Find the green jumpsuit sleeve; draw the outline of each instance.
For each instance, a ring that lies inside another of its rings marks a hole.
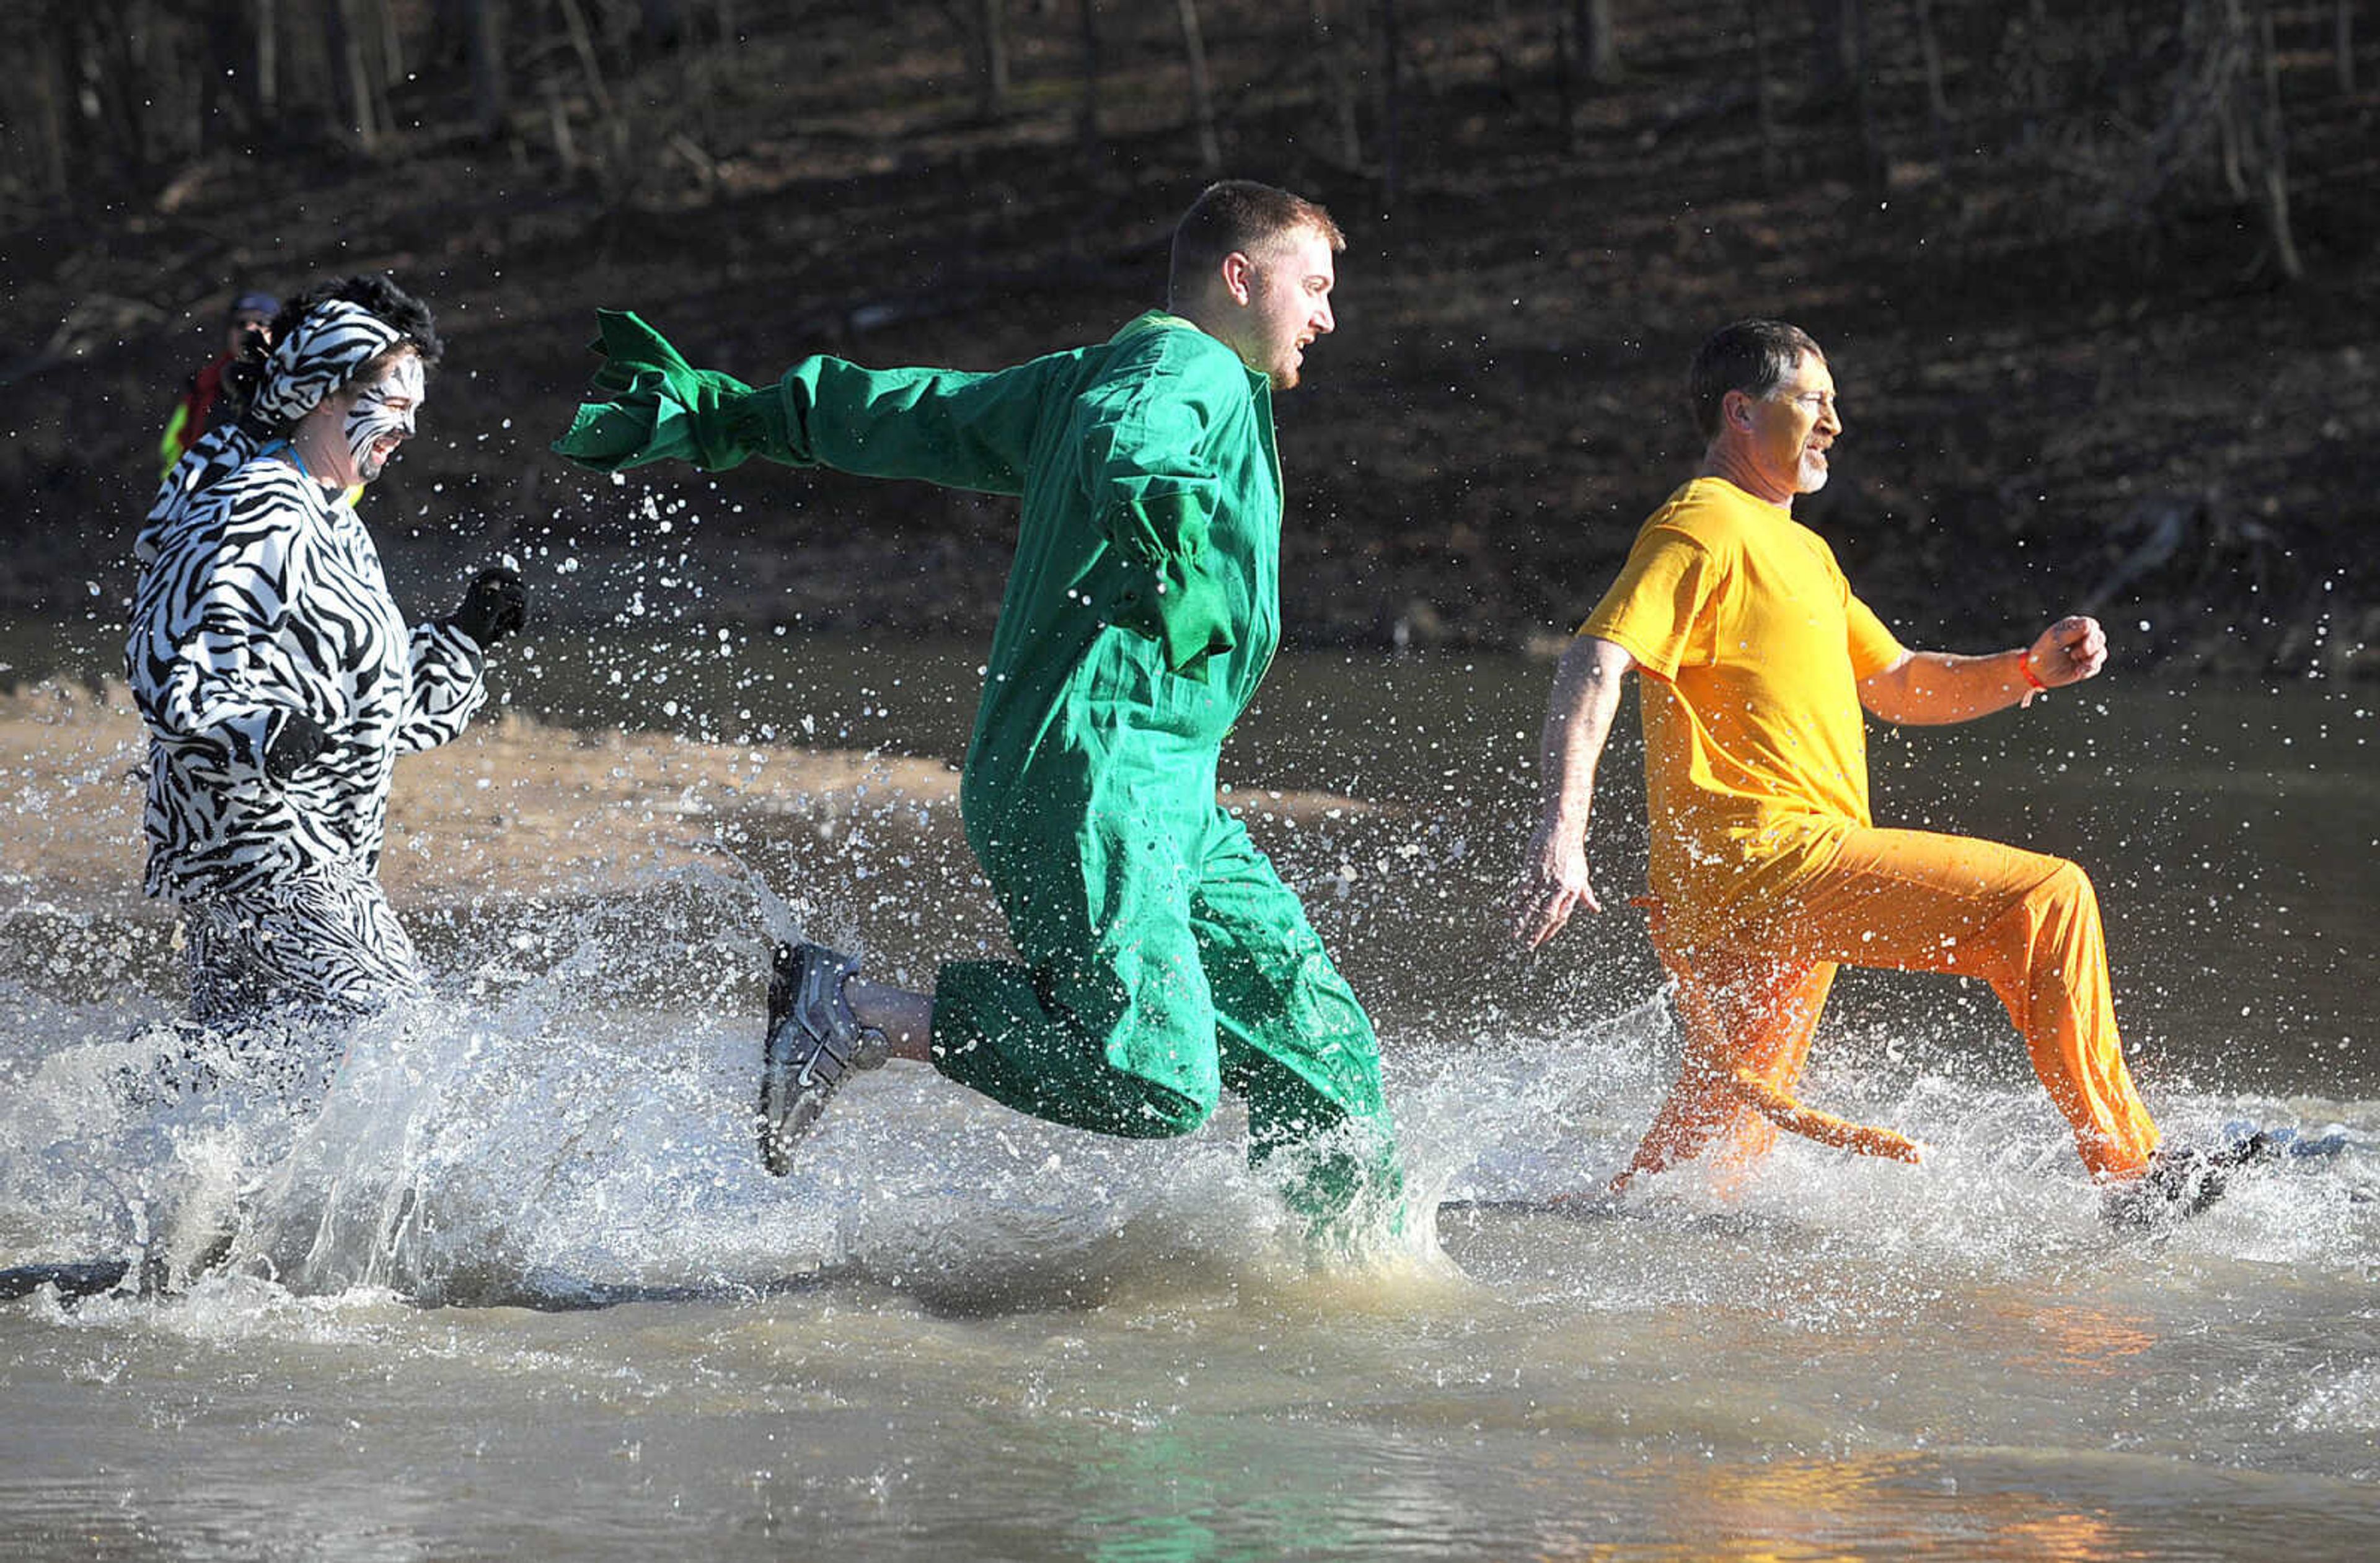
[[[669,342],[630,312],[599,311],[601,334],[594,346],[607,360],[591,381],[597,397],[580,405],[570,429],[552,447],[579,465],[608,472],[665,459],[681,459],[717,472],[755,455],[797,466],[823,466],[865,476],[912,479],[985,492],[1021,493],[1045,385],[1069,356],[1058,355],[988,374],[933,369],[870,370],[826,356],[804,359],[771,386],[756,389],[721,371],[695,370]]]
[[[1111,606],[1116,623],[1160,642],[1167,666],[1180,672],[1235,646],[1231,595],[1210,537],[1218,512],[1227,500],[1219,448],[1230,440],[1251,438],[1249,380],[1235,357],[1199,333],[1160,329],[1142,338],[1154,362],[1127,363],[1086,391],[1077,418],[1078,448],[1094,525],[1126,563],[1129,583]]]

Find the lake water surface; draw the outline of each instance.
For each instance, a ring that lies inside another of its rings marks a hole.
[[[2343,1137],[2343,1148],[2248,1174],[2216,1211],[2168,1235],[2114,1234],[1989,992],[1949,980],[1847,976],[1812,1060],[1811,1101],[1915,1133],[1935,1154],[1918,1169],[1790,1145],[1739,1189],[1674,1176],[1592,1219],[1433,1207],[1438,1201],[1540,1197],[1597,1183],[1625,1157],[1675,1068],[1676,1038],[1629,894],[1641,885],[1644,837],[1632,718],[1607,769],[1594,861],[1609,913],[1524,963],[1500,939],[1503,893],[1530,817],[1546,666],[1478,657],[1285,656],[1225,757],[1240,802],[1379,1019],[1417,1214],[1355,1257],[1311,1255],[1241,1160],[1245,1121],[1231,1109],[1187,1142],[1125,1144],[1039,1126],[901,1065],[860,1080],[779,1181],[756,1166],[748,1129],[766,919],[792,915],[912,980],[1000,937],[948,812],[898,806],[731,844],[759,876],[674,870],[632,891],[416,917],[443,990],[431,1011],[360,1034],[328,1099],[297,1118],[222,1102],[126,1118],[104,1091],[135,1024],[170,1012],[176,975],[159,940],[123,940],[121,910],[41,905],[0,884],[0,920],[55,943],[11,955],[0,984],[0,1266],[121,1254],[138,1220],[206,1200],[246,1214],[234,1262],[176,1297],[0,1302],[0,1557],[2366,1557],[2380,1520],[2380,921],[2373,916],[2380,769],[2368,688],[2170,688],[2120,672],[2019,714],[1875,740],[1879,819],[2008,838],[2076,856],[2100,885],[2133,1069],[2169,1137],[2210,1141],[2246,1121]],[[589,647],[549,635],[504,660],[506,697],[555,720],[957,757],[973,703],[974,648],[735,635]],[[8,679],[103,669],[103,637],[21,627],[0,639]],[[1281,818],[1274,791],[1329,790],[1367,806]]]

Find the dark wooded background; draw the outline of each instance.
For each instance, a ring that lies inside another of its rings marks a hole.
[[[1988,646],[2078,604],[2108,617],[2122,652],[2238,672],[2372,672],[2380,598],[2359,560],[2380,477],[2374,16],[2356,0],[1719,0],[1689,7],[1641,0],[19,0],[0,164],[0,382],[8,416],[0,475],[21,543],[0,609],[102,612],[130,586],[125,550],[156,474],[150,453],[180,380],[212,353],[229,293],[383,267],[434,303],[452,346],[420,438],[367,503],[403,588],[439,592],[492,548],[520,551],[549,614],[606,619],[639,590],[680,616],[979,630],[995,606],[1011,513],[999,502],[770,471],[588,482],[543,453],[569,413],[596,305],[638,308],[698,358],[761,381],[806,351],[983,368],[1086,338],[1160,298],[1169,221],[1218,172],[1288,183],[1328,202],[1349,229],[1338,335],[1309,355],[1309,387],[1282,401],[1291,631],[1304,639],[1524,645],[1568,628],[1695,450],[1675,388],[1694,341],[1735,314],[1791,316],[1829,345],[1850,425],[1831,488],[1807,505],[1865,594],[1912,640]]]

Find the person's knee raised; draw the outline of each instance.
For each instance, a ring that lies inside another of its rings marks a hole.
[[[2096,915],[2095,890],[2086,873],[2074,862],[2060,859],[2052,873],[2034,893],[2034,899],[2053,910],[2061,920]]]

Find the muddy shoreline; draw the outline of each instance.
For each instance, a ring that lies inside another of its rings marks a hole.
[[[675,734],[563,728],[506,713],[481,716],[453,742],[399,761],[380,875],[399,908],[471,906],[492,894],[516,898],[601,896],[651,882],[657,874],[695,863],[726,864],[718,848],[759,841],[760,858],[803,836],[832,838],[863,815],[876,851],[893,857],[925,843],[958,852],[958,772],[944,761],[851,748],[705,743]],[[0,696],[0,804],[15,823],[0,836],[0,886],[19,907],[48,901],[164,919],[170,911],[140,898],[142,727],[124,688],[48,682]],[[1287,822],[1371,812],[1371,806],[1330,793],[1265,791],[1260,807]]]

